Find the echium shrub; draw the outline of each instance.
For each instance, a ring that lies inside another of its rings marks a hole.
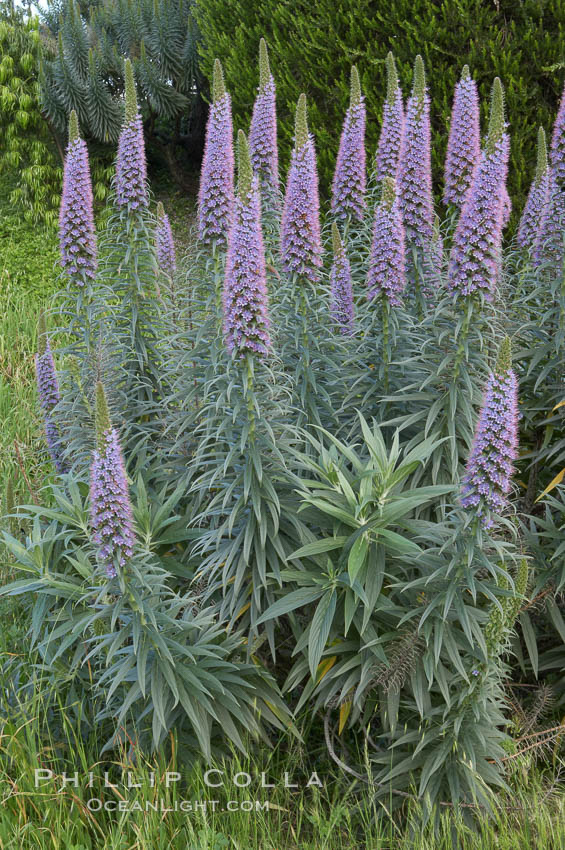
[[[35,357],[36,376],[39,400],[43,415],[46,441],[51,458],[58,473],[63,473],[67,470],[63,458],[61,438],[58,426],[53,416],[53,411],[60,400],[60,390],[54,360],[46,330],[45,315],[41,313],[39,318],[38,329],[38,352]]]
[[[124,567],[133,553],[135,542],[131,504],[124,462],[117,432],[112,426],[105,394],[102,383],[98,382],[96,388],[96,448],[93,454],[90,476],[90,499],[91,521],[94,542],[97,548],[97,555],[104,567],[108,578],[117,576],[117,568]]]
[[[206,130],[206,139],[201,169],[198,210],[199,224],[199,238],[205,244],[225,245],[231,221],[234,199],[234,168],[233,135],[230,95],[225,88],[222,66],[217,59],[214,64],[212,97]]]
[[[59,239],[61,264],[70,282],[79,287],[85,287],[95,278],[97,266],[97,250],[93,211],[93,198],[87,146],[85,142],[80,136],[76,112],[72,110],[69,122],[69,141],[66,154],[63,179],[63,187],[59,218]]]
[[[365,133],[366,112],[357,67],[353,66],[351,70],[350,103],[344,122],[336,164],[332,187],[332,200],[331,205],[332,213],[341,219],[351,218],[361,222],[366,205],[365,197],[366,183],[366,166]]]
[[[488,378],[471,450],[462,484],[461,504],[467,508],[471,508],[485,526],[490,527],[493,522],[493,515],[500,515],[507,506],[514,463],[517,457],[518,439],[518,417],[517,378],[512,366],[510,339],[506,338],[501,345],[495,366]]]
[[[340,236],[337,224],[334,220],[332,227],[333,260],[330,272],[331,297],[330,312],[341,334],[352,334],[354,329],[354,306],[350,263]]]
[[[450,203],[462,208],[466,194],[470,187],[480,158],[480,126],[478,93],[476,84],[470,74],[469,67],[464,65],[460,79],[455,88],[445,166],[445,182],[443,199],[446,204]]]
[[[270,343],[265,257],[261,227],[259,188],[257,175],[253,175],[248,142],[242,130],[238,134],[238,182],[232,224],[229,235],[223,296],[224,312],[224,333],[228,350],[242,356],[248,353],[267,354]]]
[[[546,144],[545,130],[540,126],[538,133],[537,158],[536,170],[520,221],[517,236],[517,243],[524,248],[531,249],[535,246],[537,238],[548,197],[549,187],[549,173]]]
[[[281,223],[281,251],[283,268],[289,276],[296,275],[303,276],[312,282],[316,282],[320,276],[319,270],[322,264],[322,246],[321,242],[318,185],[314,141],[308,130],[306,98],[305,94],[301,94],[296,108],[295,131],[295,143],[288,174]]]
[[[502,247],[503,209],[509,151],[509,142],[504,115],[504,98],[501,81],[496,77],[493,86],[488,136],[471,186],[467,194],[454,236],[448,271],[448,288],[454,294],[467,296],[481,291],[488,301],[492,298],[499,277]]]
[[[172,279],[176,272],[176,255],[174,241],[169,218],[161,201],[157,205],[156,249],[158,263],[160,268],[168,277]]]
[[[398,174],[398,192],[407,241],[418,246],[426,246],[432,237],[434,216],[433,205],[431,168],[430,101],[426,85],[424,64],[421,56],[417,56],[415,62],[413,88],[406,107],[403,141]]]
[[[372,244],[367,279],[367,294],[370,299],[382,294],[391,305],[399,305],[406,285],[404,230],[394,178],[384,177],[380,202],[375,207]]]
[[[383,107],[383,114],[381,130],[375,158],[375,169],[377,181],[381,181],[387,176],[396,179],[401,151],[404,126],[404,112],[402,92],[399,86],[397,70],[393,54],[389,52],[386,58],[387,80],[387,95]]]
[[[270,69],[266,41],[261,37],[259,51],[259,89],[254,104],[249,134],[249,143],[250,153],[253,170],[259,177],[261,189],[278,193],[279,183],[277,135],[276,96],[275,82]]]
[[[116,201],[118,208],[126,208],[131,211],[148,206],[147,174],[144,137],[142,121],[138,108],[132,63],[128,58],[125,63],[125,106],[124,121],[119,137],[116,161],[116,175],[115,179]]]

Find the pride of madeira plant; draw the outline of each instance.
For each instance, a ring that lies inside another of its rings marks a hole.
[[[406,802],[417,798],[427,819],[454,805],[466,819],[497,806],[493,790],[505,784],[509,761],[538,750],[536,739],[510,737],[529,708],[509,698],[513,684],[542,682],[561,703],[565,698],[563,592],[565,586],[564,427],[565,300],[563,230],[565,179],[564,106],[558,116],[548,159],[541,129],[537,170],[515,244],[505,245],[509,140],[501,80],[494,79],[487,136],[481,146],[477,87],[466,65],[456,86],[445,171],[445,217],[433,209],[429,93],[422,57],[415,58],[413,90],[404,109],[393,55],[387,57],[388,88],[378,148],[365,175],[365,103],[357,67],[351,70],[351,90],[327,210],[318,193],[315,130],[308,127],[306,95],[298,98],[293,149],[286,175],[279,173],[275,83],[264,40],[260,40],[257,94],[248,135],[238,130],[236,174],[231,103],[220,61],[215,60],[194,238],[179,263],[166,210],[151,199],[135,80],[140,68],[126,61],[123,115],[109,215],[97,241],[94,231],[87,150],[72,112],[60,222],[63,290],[40,322],[36,373],[51,474],[35,505],[10,508],[26,541],[4,532],[5,543],[20,571],[1,593],[33,598],[29,638],[42,657],[35,682],[47,706],[84,704],[81,731],[97,723],[110,750],[127,740],[130,752],[166,746],[173,729],[185,760],[225,753],[227,738],[244,751],[260,735],[267,743],[304,717],[305,753],[322,728],[329,756],[382,799],[391,817],[401,816]],[[564,732],[558,720],[539,737],[560,747]],[[344,754],[364,751],[362,764]]]

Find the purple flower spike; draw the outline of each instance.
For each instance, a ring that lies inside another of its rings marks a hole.
[[[494,82],[488,137],[471,187],[468,193],[455,231],[448,272],[448,288],[452,293],[467,296],[482,291],[487,299],[491,300],[500,274],[505,188],[509,154],[509,138],[505,130],[503,89],[497,77]]]
[[[517,456],[518,442],[518,414],[517,379],[511,365],[510,341],[507,337],[501,346],[495,370],[489,376],[471,450],[462,484],[461,505],[466,508],[473,508],[485,527],[492,526],[491,513],[501,514],[507,505],[507,495],[510,489],[514,462]]]
[[[375,159],[376,176],[378,181],[382,181],[387,176],[397,179],[399,160],[402,146],[404,122],[404,113],[402,93],[399,87],[397,71],[393,55],[390,51],[386,58],[387,78],[387,96],[383,108],[383,117],[381,131]]]
[[[565,188],[565,86],[564,88],[561,100],[552,135],[551,152],[551,166],[555,174],[555,181],[561,188]]]
[[[96,414],[97,448],[94,452],[90,474],[90,515],[94,542],[98,549],[98,555],[110,579],[117,575],[117,567],[124,567],[134,550],[135,540],[131,505],[123,456],[116,431],[111,425],[103,387],[99,381],[96,390]]]
[[[270,344],[265,258],[261,226],[260,202],[257,175],[253,176],[248,144],[244,134],[240,129],[238,136],[238,192],[235,200],[234,217],[229,236],[223,295],[225,339],[228,350],[235,351],[242,356],[248,353],[267,354]]]
[[[301,94],[297,106],[295,132],[295,145],[291,157],[281,222],[281,245],[283,266],[288,275],[297,274],[303,276],[313,283],[319,279],[319,269],[322,264],[322,248],[320,230],[318,182],[313,138],[308,132],[306,112],[306,96]]]
[[[480,157],[480,134],[479,101],[476,83],[470,76],[469,67],[465,64],[460,81],[456,84],[450,127],[445,168],[445,185],[443,199],[446,204],[450,203],[462,208],[467,193],[471,185]]]
[[[259,91],[254,104],[249,136],[250,155],[254,172],[259,176],[262,185],[266,185],[270,191],[277,193],[279,186],[277,136],[276,101],[276,93],[274,80],[270,70],[266,43],[263,37],[260,41],[259,63],[260,75]]]
[[[174,242],[168,215],[164,211],[163,203],[159,202],[157,206],[156,250],[158,263],[162,271],[172,279],[176,272],[176,256]]]
[[[82,288],[95,277],[97,266],[97,251],[93,212],[93,198],[87,146],[79,134],[77,115],[73,109],[69,123],[69,142],[65,159],[62,196],[59,219],[59,235],[61,264],[70,281]]]
[[[544,214],[549,192],[549,174],[545,134],[544,129],[540,127],[538,133],[537,163],[535,176],[532,182],[520,222],[517,237],[518,244],[522,247],[530,250],[535,246],[540,227]]]
[[[333,319],[339,327],[340,332],[345,335],[351,335],[354,330],[354,315],[353,296],[350,264],[344,249],[335,220],[332,225],[332,237],[334,258],[330,273],[331,293],[331,299],[330,312]]]
[[[358,221],[362,220],[366,204],[365,199],[366,175],[365,129],[366,113],[357,67],[353,66],[351,72],[350,106],[347,111],[342,132],[332,187],[332,212],[342,220],[350,216]]]
[[[234,201],[234,164],[232,120],[230,95],[226,92],[221,64],[217,59],[214,64],[213,83],[213,101],[210,108],[206,131],[206,139],[201,171],[199,194],[199,238],[205,244],[226,245],[232,216]]]
[[[125,116],[118,143],[118,148],[116,162],[116,202],[118,207],[133,210],[148,206],[148,196],[145,148],[142,122],[138,110],[133,72],[131,62],[128,58],[125,63]]]
[[[62,458],[61,440],[58,427],[53,418],[52,413],[60,398],[60,394],[57,376],[53,357],[46,331],[44,313],[40,313],[38,332],[39,352],[35,357],[36,377],[40,404],[43,414],[46,439],[49,452],[57,472],[61,474],[66,472],[66,466]]]
[[[398,176],[398,189],[401,210],[407,238],[410,242],[419,245],[425,245],[432,238],[434,217],[431,172],[430,104],[426,86],[424,66],[421,56],[417,56],[415,61],[413,90],[407,104],[404,126],[404,134]]]
[[[545,262],[551,262],[552,268],[560,274],[564,256],[563,234],[565,230],[565,186],[560,186],[556,178],[553,167],[549,173],[549,181],[547,198],[534,248],[533,263],[535,267]]]
[[[404,230],[396,190],[395,181],[389,177],[384,177],[381,200],[375,208],[372,245],[367,280],[368,298],[371,299],[381,294],[385,295],[391,305],[400,305],[402,293],[406,284]]]

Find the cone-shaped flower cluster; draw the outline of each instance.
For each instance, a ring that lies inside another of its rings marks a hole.
[[[322,249],[320,229],[318,183],[315,152],[313,138],[308,132],[305,95],[301,94],[297,106],[295,128],[295,145],[292,153],[286,188],[281,224],[281,246],[283,266],[288,275],[296,274],[301,275],[313,282],[319,280],[319,269],[322,264]]]
[[[399,86],[397,71],[393,55],[390,51],[386,58],[387,78],[387,96],[383,108],[383,118],[380,136],[375,159],[376,180],[381,181],[387,176],[396,179],[397,175],[402,144],[404,123],[404,113],[402,92]]]
[[[451,203],[462,209],[466,194],[470,187],[480,158],[480,134],[479,101],[476,83],[470,76],[469,67],[465,64],[460,81],[456,84],[451,120],[445,167],[445,184],[443,198],[446,204]]]
[[[63,473],[67,470],[62,457],[61,441],[58,427],[53,418],[53,410],[61,398],[54,361],[46,331],[45,320],[43,313],[39,316],[38,335],[38,346],[39,352],[35,358],[36,376],[40,405],[42,410],[47,444],[51,458],[58,473]]]
[[[119,207],[127,207],[129,211],[148,206],[147,172],[146,167],[145,147],[142,122],[138,109],[133,71],[130,59],[125,61],[125,111],[124,122],[120,134],[116,162],[116,202]]]
[[[251,160],[254,172],[259,176],[262,188],[265,184],[269,189],[277,193],[279,184],[277,138],[276,97],[275,83],[270,70],[266,43],[263,37],[260,41],[259,64],[260,77],[258,94],[254,104],[250,128],[249,141]]]
[[[361,91],[357,68],[353,66],[351,70],[350,103],[344,122],[332,186],[332,212],[343,220],[349,216],[359,221],[362,219],[365,208],[366,171],[365,133],[366,111],[364,101]]]
[[[535,176],[532,182],[520,222],[517,237],[518,244],[522,247],[530,249],[535,245],[548,197],[549,185],[549,174],[545,133],[541,126],[538,133],[537,163]]]
[[[93,539],[98,549],[98,556],[110,578],[115,577],[117,573],[117,567],[123,567],[133,553],[135,542],[131,505],[124,462],[118,436],[111,424],[103,386],[99,381],[96,387],[96,435],[97,447],[93,454],[90,476],[90,504]]]
[[[373,298],[381,294],[385,295],[391,305],[400,305],[401,296],[406,284],[404,232],[394,178],[384,177],[381,199],[375,208],[372,245],[367,279],[368,297]]]
[[[552,135],[551,152],[551,166],[555,174],[555,182],[563,189],[565,189],[565,86],[564,88]]]
[[[417,56],[415,61],[413,90],[407,104],[404,126],[404,134],[398,176],[398,189],[403,220],[406,230],[407,239],[414,244],[425,245],[432,237],[434,219],[431,174],[431,151],[430,106],[426,85],[424,65],[421,56]]]
[[[333,261],[330,273],[331,295],[330,313],[333,319],[339,327],[341,334],[352,334],[354,329],[354,313],[352,284],[350,264],[345,252],[335,220],[332,225]]]
[[[162,271],[172,279],[176,271],[176,256],[174,242],[171,228],[168,216],[164,210],[163,204],[160,201],[157,206],[156,250],[158,264]]]
[[[234,164],[232,119],[230,94],[226,92],[221,64],[217,59],[214,64],[213,81],[213,101],[210,108],[206,131],[205,147],[202,163],[199,193],[199,238],[206,244],[226,245],[233,210],[234,198]]]
[[[72,110],[69,123],[69,141],[64,165],[63,188],[59,219],[59,235],[61,263],[65,272],[73,283],[80,287],[84,286],[95,277],[97,266],[97,253],[93,211],[93,198],[87,146],[80,136],[76,112]]]
[[[228,350],[235,351],[242,356],[248,353],[267,354],[270,344],[265,257],[261,227],[260,204],[257,176],[253,176],[248,144],[243,131],[238,132],[238,189],[235,201],[234,218],[229,237],[223,296],[225,337]]]
[[[486,298],[490,299],[497,283],[500,271],[504,197],[509,153],[509,138],[505,130],[503,89],[497,77],[494,81],[488,136],[472,185],[467,195],[455,233],[448,272],[448,287],[452,293],[467,296],[479,291],[484,293]]]
[[[533,262],[536,267],[542,263],[550,261],[553,267],[560,275],[564,254],[563,235],[565,231],[565,187],[558,183],[555,170],[550,168],[547,198],[540,224],[534,249]]]
[[[518,417],[517,378],[512,368],[510,340],[506,338],[501,345],[495,369],[489,376],[471,450],[463,480],[461,502],[464,507],[473,508],[486,528],[492,524],[491,514],[500,514],[506,506],[513,470],[513,463],[517,456],[518,438]]]

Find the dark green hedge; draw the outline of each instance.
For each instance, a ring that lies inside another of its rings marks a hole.
[[[468,63],[478,84],[482,99],[483,127],[493,77],[500,76],[505,86],[512,144],[509,188],[516,208],[521,207],[535,167],[537,125],[551,129],[564,79],[563,40],[565,25],[565,0],[394,0],[199,0],[196,13],[202,36],[202,72],[209,77],[215,56],[221,58],[234,107],[235,127],[247,129],[258,78],[257,59],[259,38],[267,37],[271,66],[277,84],[283,169],[287,163],[292,131],[292,116],[299,93],[305,90],[310,102],[310,123],[316,139],[322,188],[327,192],[333,171],[343,114],[347,105],[350,65],[358,64],[368,109],[367,134],[371,158],[377,143],[385,88],[385,56],[390,49],[396,57],[405,96],[409,90],[414,56],[420,52],[425,60],[432,101],[432,121],[434,137],[433,165],[436,189],[440,191],[453,88],[464,64]]]

